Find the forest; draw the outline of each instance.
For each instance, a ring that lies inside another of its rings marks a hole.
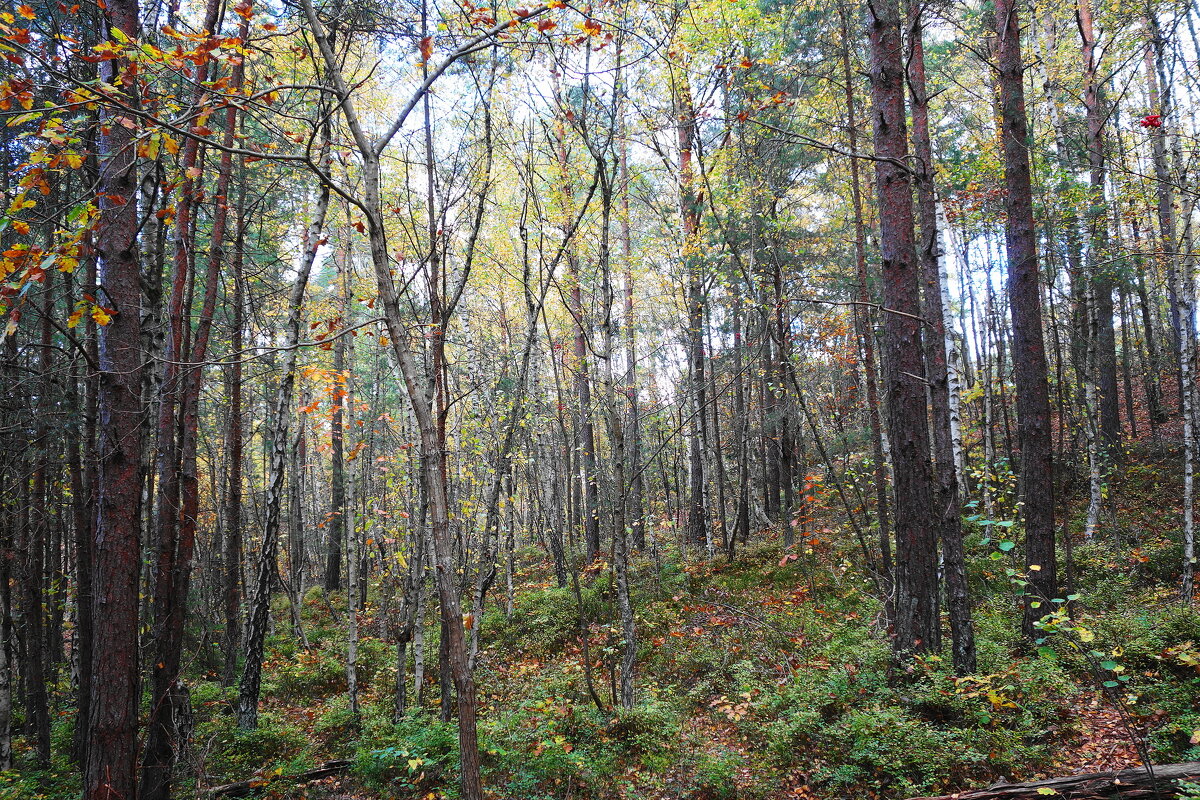
[[[1200,437],[1196,226],[1200,221],[1200,2],[1184,0],[527,0],[33,0],[0,3],[0,800],[157,800],[246,797],[328,800],[847,800],[1200,798],[1200,616],[1197,612],[1195,514]]]

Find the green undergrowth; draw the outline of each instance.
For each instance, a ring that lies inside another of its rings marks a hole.
[[[1021,540],[1019,526],[973,520],[966,526],[979,664],[974,675],[956,676],[945,658],[928,655],[899,666],[893,661],[876,588],[862,577],[856,542],[833,525],[787,549],[771,538],[743,550],[734,561],[698,561],[664,553],[636,559],[630,570],[637,627],[637,702],[631,710],[614,708],[614,671],[623,649],[612,572],[600,564],[583,572],[578,588],[554,586],[543,553],[521,551],[511,615],[496,592],[482,619],[477,678],[480,700],[479,744],[488,796],[508,800],[613,800],[654,797],[688,800],[775,800],[801,784],[816,798],[901,798],[1053,773],[1087,732],[1080,711],[1096,702],[1129,718],[1131,729],[1116,736],[1143,736],[1145,749],[1160,763],[1200,758],[1200,616],[1178,603],[1178,536],[1141,506],[1123,528],[1074,548],[1071,599],[1048,607],[1060,614],[1046,640],[1031,646],[1018,635],[1019,555],[1004,543]],[[407,714],[394,719],[395,647],[379,637],[381,615],[373,586],[360,625],[359,663],[360,709],[355,714],[346,697],[344,597],[310,589],[300,602],[307,648],[293,635],[286,598],[278,599],[263,672],[263,707],[257,731],[243,732],[235,726],[236,687],[221,686],[211,666],[217,659],[197,659],[187,680],[193,709],[193,735],[178,770],[183,791],[251,778],[288,777],[332,758],[352,760],[339,788],[271,783],[278,797],[456,798],[459,758],[456,722],[440,720],[435,609],[425,621],[425,674],[421,703],[414,704],[410,664]],[[72,715],[62,708],[55,721],[56,755],[50,770],[35,770],[23,738],[15,754],[19,771],[0,774],[0,800],[72,797],[79,791],[67,754]],[[1135,469],[1129,479],[1150,492],[1158,477]]]

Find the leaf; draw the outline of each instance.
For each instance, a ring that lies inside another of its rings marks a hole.
[[[40,112],[34,112],[24,113],[10,119],[7,123],[7,127],[14,127],[22,124],[40,116]]]
[[[1057,791],[1051,788],[1047,787],[1041,787],[1037,789],[1037,794],[1042,795],[1052,795],[1057,794]]]
[[[423,60],[428,61],[432,55],[433,51],[433,41],[431,36],[426,36],[421,38],[418,44],[420,53]]]
[[[1003,552],[1009,552],[1013,550],[1016,546],[1015,542],[1009,541],[1004,541],[998,544],[998,548]]]

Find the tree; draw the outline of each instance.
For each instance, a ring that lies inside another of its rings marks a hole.
[[[84,775],[85,800],[128,800],[135,796],[137,781],[139,576],[140,572],[140,472],[144,432],[140,398],[142,369],[137,204],[136,125],[126,126],[128,110],[137,104],[137,82],[129,79],[131,64],[124,55],[105,62],[102,78],[115,103],[101,107],[97,147],[100,164],[100,218],[96,238],[99,288],[115,313],[98,333],[98,488],[92,574],[94,619],[105,622],[96,626],[92,652],[87,759]],[[114,0],[107,3],[103,21],[112,34],[111,46],[121,53],[120,39],[135,41],[140,27],[138,0]]]
[[[895,511],[896,560],[893,618],[893,646],[898,655],[938,650],[940,643],[937,593],[937,542],[935,529],[927,523],[934,515],[925,383],[926,370],[921,346],[919,272],[915,248],[911,173],[907,165],[908,152],[900,14],[898,0],[868,5],[868,26],[871,54],[872,115],[884,293],[884,355],[885,401],[897,500]]]
[[[1034,623],[1048,611],[1048,602],[1057,596],[1057,565],[1055,553],[1053,467],[1047,365],[1042,330],[1042,305],[1030,169],[1028,120],[1025,107],[1019,19],[1016,6],[1011,0],[1001,0],[996,4],[997,68],[1005,180],[1006,243],[1008,264],[1008,293],[1013,325],[1013,357],[1021,464],[1021,492],[1025,530],[1027,582],[1022,628],[1027,637],[1034,636]]]

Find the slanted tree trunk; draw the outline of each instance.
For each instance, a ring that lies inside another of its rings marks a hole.
[[[934,797],[911,798],[910,800],[1040,800],[1044,797],[1060,797],[1076,800],[1168,800],[1186,795],[1180,787],[1179,781],[1193,781],[1200,777],[1200,761],[1179,764],[1155,766],[1151,769],[1139,767],[1118,771],[1080,774],[1015,784],[1002,783],[988,788]]]
[[[893,567],[887,470],[878,392],[874,332],[869,308],[871,303],[866,252],[866,239],[858,157],[857,113],[853,73],[850,60],[851,44],[845,4],[839,4],[842,40],[841,51],[842,75],[845,85],[848,143],[852,156],[849,160],[855,236],[856,283],[856,304],[854,314],[856,336],[863,355],[863,368],[866,393],[866,410],[871,438],[876,514],[879,527],[880,573],[890,577]]]
[[[245,660],[239,691],[237,714],[239,728],[249,731],[257,727],[263,654],[270,611],[270,599],[277,573],[277,557],[285,486],[284,481],[289,439],[290,406],[293,392],[303,301],[310,273],[321,243],[330,196],[329,187],[323,183],[305,237],[305,250],[289,293],[287,309],[288,316],[282,350],[282,373],[273,404],[273,425],[265,507],[264,534],[258,561],[250,611],[245,628]]]

